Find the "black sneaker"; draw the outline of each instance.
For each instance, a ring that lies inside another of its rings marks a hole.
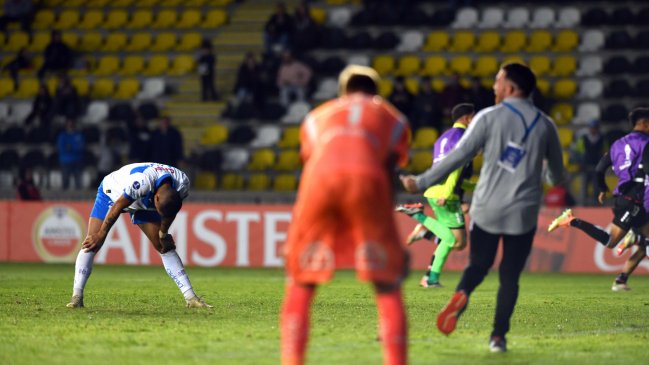
[[[506,340],[504,337],[500,336],[492,336],[490,339],[489,347],[491,352],[494,353],[501,352],[505,352],[507,351],[506,344]]]

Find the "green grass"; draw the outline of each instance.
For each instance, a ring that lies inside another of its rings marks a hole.
[[[71,295],[73,265],[4,264],[0,265],[0,364],[277,364],[279,357],[278,313],[283,293],[284,278],[282,270],[261,270],[188,268],[188,272],[198,293],[216,306],[213,310],[187,310],[178,290],[160,267],[96,266],[86,290],[85,309],[73,310],[64,307]],[[613,275],[523,274],[521,293],[508,338],[510,351],[504,355],[488,353],[487,342],[492,322],[498,273],[491,273],[475,293],[454,334],[446,337],[437,332],[434,322],[436,314],[450,296],[459,278],[459,273],[444,273],[442,280],[448,287],[437,290],[426,290],[416,287],[420,273],[415,273],[406,281],[405,290],[410,329],[410,364],[642,364],[649,360],[649,282],[646,277],[632,277],[630,284],[634,289],[627,293],[615,293],[610,290]],[[342,271],[330,285],[321,288],[313,309],[311,338],[308,356],[310,364],[381,364],[381,349],[375,339],[377,326],[373,295],[368,286],[357,283],[352,272]]]

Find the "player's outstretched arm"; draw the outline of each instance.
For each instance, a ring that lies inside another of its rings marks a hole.
[[[109,210],[98,232],[88,234],[82,244],[82,250],[89,252],[93,251],[96,252],[101,248],[110,230],[123,210],[131,204],[131,200],[124,196],[121,196]]]

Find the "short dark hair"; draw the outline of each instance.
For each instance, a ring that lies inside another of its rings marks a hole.
[[[506,64],[501,68],[505,71],[505,77],[515,84],[523,93],[526,98],[533,92],[536,87],[537,80],[535,75],[529,67],[520,63],[513,62]]]
[[[639,120],[645,119],[649,120],[649,108],[645,107],[639,107],[634,109],[629,113],[628,118],[628,119],[632,126],[635,126]]]
[[[452,118],[453,123],[454,122],[458,120],[464,116],[467,115],[475,113],[475,108],[473,104],[469,103],[460,103],[462,104],[457,104],[452,110],[451,114]]]
[[[374,80],[370,77],[366,75],[359,74],[355,74],[350,76],[345,86],[345,93],[350,94],[356,92],[362,92],[367,94],[374,95],[378,94],[378,86]]]

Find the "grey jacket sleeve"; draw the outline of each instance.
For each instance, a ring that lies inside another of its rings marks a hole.
[[[484,118],[485,113],[478,113],[460,140],[452,151],[443,159],[437,162],[426,171],[416,177],[416,185],[420,191],[437,184],[441,182],[453,171],[463,166],[473,158],[481,148],[483,148],[487,130]]]
[[[563,160],[562,149],[556,127],[553,123],[549,123],[551,127],[548,134],[548,139],[547,150],[545,156],[548,163],[548,173],[547,178],[552,185],[556,185],[563,182],[565,175]]]

